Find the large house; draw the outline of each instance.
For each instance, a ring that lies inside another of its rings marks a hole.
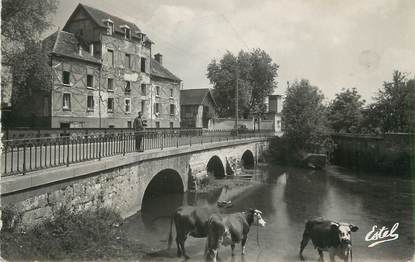
[[[216,103],[211,92],[207,87],[203,89],[187,89],[181,90],[181,113],[182,119],[181,126],[185,128],[211,128],[211,127],[216,116]]]
[[[161,54],[152,55],[152,48],[153,42],[133,23],[107,13],[79,3],[61,31],[57,31],[45,39],[43,43],[46,50],[50,55],[50,62],[53,72],[53,85],[50,93],[37,94],[36,110],[31,110],[32,114],[48,119],[49,126],[53,128],[88,128],[107,127],[123,128],[132,126],[133,119],[137,116],[137,112],[141,111],[148,127],[180,127],[180,90],[181,80],[163,66]]]

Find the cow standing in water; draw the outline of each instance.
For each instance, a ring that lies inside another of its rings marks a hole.
[[[226,246],[230,244],[232,251],[232,257],[234,254],[235,243],[241,243],[242,251],[242,255],[246,254],[245,246],[250,228],[251,225],[265,227],[266,223],[261,216],[262,212],[255,209],[249,209],[249,211],[230,214],[221,216],[216,214],[212,215],[208,224],[208,232],[206,249],[205,253],[208,260],[216,261],[218,254],[218,249],[221,244]]]
[[[208,221],[212,214],[219,213],[219,210],[216,208],[203,207],[183,206],[178,208],[171,218],[170,229],[168,243],[169,248],[171,247],[172,239],[172,225],[174,221],[176,232],[177,256],[181,257],[182,254],[187,260],[189,257],[186,253],[184,245],[188,235],[197,238],[203,238],[207,236],[208,226]]]
[[[335,262],[335,255],[348,262],[349,254],[351,258],[352,249],[351,236],[351,232],[356,232],[359,228],[351,224],[343,223],[338,223],[333,221],[325,220],[321,218],[306,221],[306,223],[300,248],[300,258],[303,262],[304,258],[302,254],[305,247],[309,241],[311,239],[314,246],[318,251],[321,261],[324,261],[323,255],[323,251],[329,251],[330,261]]]

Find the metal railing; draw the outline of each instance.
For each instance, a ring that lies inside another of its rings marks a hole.
[[[272,136],[274,133],[271,131],[254,132],[245,130],[237,133],[231,130],[213,130],[191,129],[174,129],[170,130],[154,130],[139,132],[135,133],[131,131],[107,134],[80,136],[74,136],[50,138],[38,138],[24,139],[4,140],[1,152],[1,175],[6,176],[22,174],[23,175],[29,172],[53,167],[64,166],[85,161],[94,160],[117,155],[123,155],[130,153],[139,151],[140,149],[136,148],[136,140],[141,139],[141,149],[145,151],[155,149],[160,149],[210,143],[220,142],[238,139]]]

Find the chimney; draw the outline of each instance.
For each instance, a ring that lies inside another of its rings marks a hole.
[[[93,56],[94,56],[94,46],[92,42],[90,45],[89,52],[90,50],[90,55]]]
[[[162,54],[158,53],[154,55],[155,60],[162,65],[163,64],[162,61],[163,63],[163,58]]]

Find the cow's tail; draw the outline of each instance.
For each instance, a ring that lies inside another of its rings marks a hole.
[[[170,227],[168,241],[168,249],[170,249],[172,244],[173,239],[172,232],[172,227],[174,218],[174,214],[173,216],[172,214],[170,222]]]

